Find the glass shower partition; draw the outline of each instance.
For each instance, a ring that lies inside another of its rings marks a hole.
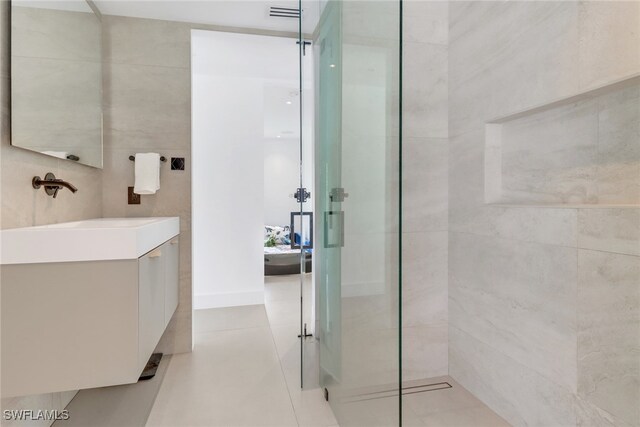
[[[315,277],[318,293],[316,330],[319,336],[320,382],[340,425],[401,425],[401,353],[400,318],[401,312],[400,245],[400,147],[401,3],[397,1],[332,1],[323,4],[314,44],[316,87],[316,145],[315,152],[316,266]]]

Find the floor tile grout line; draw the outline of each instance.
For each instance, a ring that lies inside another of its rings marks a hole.
[[[146,427],[148,423],[155,406],[158,397],[163,387],[166,378],[170,368],[172,364],[171,363],[173,359],[173,353],[168,355],[166,365],[158,386],[152,403],[147,414],[144,425]]]
[[[292,395],[290,389],[289,383],[287,381],[286,377],[282,363],[282,359],[275,341],[275,339],[272,328],[269,322],[269,329],[272,341],[278,362],[287,391],[289,398],[291,406],[296,422],[296,424],[300,427],[300,422],[295,407],[293,403]]]
[[[235,327],[220,329],[205,331],[194,331],[194,335],[199,335],[213,333],[221,332],[236,331],[244,330],[257,329],[264,329],[269,328],[270,330],[270,326],[251,326],[247,327]]]

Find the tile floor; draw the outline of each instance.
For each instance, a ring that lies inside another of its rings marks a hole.
[[[297,335],[299,328],[299,282],[295,276],[265,279],[265,305],[249,306],[195,311],[195,349],[193,353],[172,356],[155,403],[147,422],[147,426],[335,426],[337,422],[329,405],[324,401],[320,389],[301,391],[299,385],[299,342]],[[448,381],[453,387],[449,389],[405,395],[403,399],[403,418],[405,426],[456,427],[496,427],[509,426],[506,422],[449,377],[430,378],[429,382]],[[345,424],[372,427],[396,424],[397,397],[356,402],[344,406]],[[309,301],[310,287],[308,281],[305,285],[305,301]]]
[[[66,408],[69,412],[70,418],[66,420],[61,420],[54,422],[53,427],[113,427],[117,426],[140,427],[144,426],[151,410],[160,387],[171,356],[162,358],[156,374],[152,379],[131,384],[82,390],[74,397]],[[24,427],[28,427],[23,423],[19,423]]]
[[[435,383],[448,382],[453,388],[403,395],[403,425],[419,427],[423,426],[454,427],[508,427],[509,424],[449,376],[428,379],[420,382]]]
[[[333,426],[338,424],[331,409],[324,400],[320,389],[301,391],[299,385],[300,359],[298,334],[299,328],[299,282],[295,276],[265,279],[265,305],[195,311],[195,352],[163,358],[158,374],[153,380],[133,384],[80,391],[67,407],[72,415],[71,420],[55,422],[54,427],[71,426],[120,426],[133,427],[156,426]],[[449,382],[453,388],[405,395],[403,399],[403,425],[414,427],[500,427],[509,425],[450,377],[430,378],[427,383]],[[344,426],[396,426],[398,419],[396,397],[346,403],[336,406]],[[310,283],[305,283],[305,301],[310,304]]]
[[[318,389],[302,391],[299,385],[299,341],[297,337],[299,329],[299,280],[293,277],[268,278],[265,282],[265,306],[261,305],[196,311],[194,318],[195,349],[193,353],[173,355],[171,359],[163,382],[147,422],[147,426],[331,426],[338,425],[329,406]],[[311,287],[307,282],[304,293],[308,296]]]

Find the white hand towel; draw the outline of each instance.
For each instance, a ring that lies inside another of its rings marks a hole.
[[[134,193],[143,195],[150,194],[155,194],[160,188],[160,155],[157,153],[137,153],[135,156],[135,176]]]
[[[50,156],[54,156],[57,157],[61,159],[66,159],[67,157],[67,152],[57,151],[42,151],[42,153]]]

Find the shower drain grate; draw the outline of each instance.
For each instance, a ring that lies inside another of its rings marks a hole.
[[[345,397],[341,400],[345,403],[349,403],[398,396],[398,389],[389,389],[366,393]],[[402,388],[402,395],[407,395],[440,390],[448,389],[453,387],[450,383],[446,382],[436,382],[438,383],[421,384],[410,386],[406,386]]]

